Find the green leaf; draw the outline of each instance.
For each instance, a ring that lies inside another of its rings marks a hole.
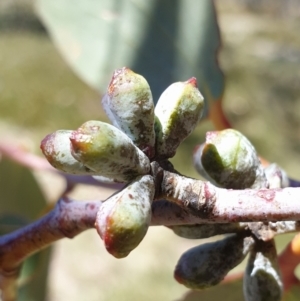
[[[200,90],[204,95],[207,102],[220,101],[224,88],[224,79],[216,59],[220,45],[219,31],[214,6],[211,0],[196,1],[192,0],[167,0],[163,1],[155,0],[148,1],[138,0],[104,0],[100,1],[84,0],[77,0],[75,5],[73,0],[37,0],[37,11],[59,49],[72,68],[80,77],[97,90],[101,92],[106,88],[115,69],[126,66],[145,77],[149,83],[156,100],[166,87],[174,82],[187,80],[193,76],[197,78]]]
[[[33,175],[28,169],[17,164],[9,160],[3,158],[0,162],[0,235],[6,234],[24,226],[38,217],[46,205],[46,200],[42,193],[40,188]],[[49,248],[35,254],[26,260],[23,265],[20,278],[20,286],[18,294],[18,301],[37,301],[44,300],[46,295],[46,284],[50,255],[50,250]]]
[[[45,199],[33,175],[27,168],[23,167],[18,164],[3,158],[0,162],[0,221],[2,222],[0,225],[0,233],[10,232],[14,228],[22,226],[30,221],[35,220],[45,207],[46,203]]]
[[[37,253],[30,257],[24,262],[20,278],[20,282],[21,284],[18,293],[18,301],[38,301],[45,300],[46,298],[47,280],[48,278],[49,264],[51,256],[51,248],[47,248]]]

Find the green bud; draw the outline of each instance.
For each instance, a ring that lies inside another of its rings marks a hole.
[[[229,271],[239,264],[246,256],[254,241],[251,237],[247,237],[238,234],[234,234],[215,242],[204,244],[193,248],[184,253],[177,264],[174,275],[176,280],[187,287],[193,289],[202,289],[210,287],[217,284],[222,281]]]
[[[246,301],[280,301],[282,297],[283,287],[278,264],[277,259],[277,255],[274,240],[267,241],[269,242],[264,242],[260,241],[255,244],[255,248],[251,251],[247,266],[244,277],[244,295]]]
[[[154,155],[155,136],[154,127],[154,107],[151,90],[145,78],[135,73],[128,68],[124,67],[115,71],[107,91],[102,100],[102,105],[107,115],[112,122],[114,126],[121,130],[151,159]]]
[[[197,87],[197,82],[195,78],[192,78],[185,82],[178,82],[171,85],[163,92],[156,105],[155,109],[156,121],[155,119],[156,142],[156,158],[169,158],[174,156],[177,148],[182,141],[192,132],[198,123],[202,115],[204,104],[204,99]]]
[[[70,137],[73,131],[64,130],[60,130],[48,135],[42,140],[40,148],[48,161],[52,166],[61,171],[72,174],[85,175],[92,175],[96,172],[76,160],[71,153],[71,148]]]
[[[154,181],[151,175],[146,175],[138,178],[124,189],[111,197],[102,204],[97,214],[96,223],[96,228],[100,236],[103,240],[107,251],[117,258],[122,258],[127,256],[133,249],[137,247],[144,237],[147,231],[151,221],[151,204],[154,197],[155,190]]]
[[[188,225],[184,225],[168,226],[168,228],[172,229],[175,234],[181,237],[189,239],[201,239],[211,237],[217,235],[232,233],[236,233],[245,229],[246,225],[245,226],[241,226],[237,223],[222,223],[218,224],[202,224]]]
[[[75,131],[72,132],[70,139],[72,146],[72,156],[86,166],[95,171],[100,175],[122,182],[127,182],[132,180],[138,176],[146,174],[150,171],[150,161],[142,151],[136,147],[130,139],[122,132],[113,126],[99,121],[88,121]]]
[[[206,135],[206,142],[202,150],[201,158],[194,157],[194,161],[201,160],[202,165],[208,175],[221,187],[235,189],[254,188],[267,187],[267,182],[264,171],[254,148],[247,138],[237,131],[232,129],[228,129],[218,132],[208,132]]]
[[[203,149],[205,145],[205,143],[198,145],[194,148],[193,155],[193,163],[196,170],[202,177],[216,186],[221,186],[217,183],[216,183],[214,179],[209,176],[202,164],[201,158],[202,156]]]

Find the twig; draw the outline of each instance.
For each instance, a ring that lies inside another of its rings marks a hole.
[[[300,220],[300,213],[299,188],[248,190],[229,190],[218,188],[209,183],[184,177],[171,172],[158,170],[156,176],[156,198],[152,206],[152,225],[169,225],[207,223],[224,223],[239,222]],[[0,288],[3,296],[7,294],[6,300],[12,300],[15,284],[21,264],[29,256],[61,238],[67,237],[71,238],[88,229],[93,228],[101,201],[74,201],[67,198],[62,198],[51,212],[29,225],[0,237]],[[298,226],[289,222],[286,231],[296,230]],[[167,199],[170,201],[164,201],[160,199]],[[272,223],[277,226],[282,224]]]
[[[59,201],[56,206],[51,212],[35,222],[13,232],[0,237],[0,287],[2,296],[2,300],[7,301],[15,300],[17,284],[16,283],[22,263],[25,259],[34,253],[46,247],[55,241],[64,237],[72,238],[83,231],[93,227],[96,215],[100,202],[76,202],[65,198]]]
[[[187,210],[193,215],[198,217],[198,223],[211,222],[226,223],[226,222],[283,221],[295,221],[300,220],[300,193],[299,188],[269,189],[264,189],[254,190],[250,189],[240,190],[234,190],[218,188],[208,182],[187,178],[164,170],[159,188],[156,192],[156,199],[166,199],[176,203]]]

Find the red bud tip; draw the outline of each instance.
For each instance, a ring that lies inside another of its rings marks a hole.
[[[112,95],[114,92],[116,81],[116,80],[119,76],[123,74],[129,70],[131,70],[127,67],[123,67],[119,69],[117,69],[115,70],[112,77],[108,87],[108,94]]]
[[[44,152],[45,149],[47,145],[48,141],[52,134],[47,135],[43,140],[42,140],[40,145],[40,149]]]
[[[184,284],[185,282],[180,275],[181,274],[182,274],[179,267],[176,267],[175,271],[174,272],[174,277],[177,282],[181,284]]]
[[[197,79],[194,77],[190,78],[188,81],[187,79],[187,83],[191,84],[192,85],[197,88],[198,88]]]
[[[41,141],[40,148],[42,151],[44,155],[50,163],[53,161],[53,157],[56,155],[55,150],[55,148],[53,144],[54,139],[55,135],[55,133],[51,133],[53,134],[49,134]]]
[[[71,143],[71,147],[75,152],[75,153],[79,151],[87,151],[90,146],[91,142],[91,140],[90,136],[83,134],[78,130],[77,131],[73,131],[70,136],[69,139]]]

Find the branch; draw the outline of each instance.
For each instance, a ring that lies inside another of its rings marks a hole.
[[[82,202],[72,201],[68,199],[63,199],[58,202],[56,206],[51,212],[35,222],[13,232],[0,237],[0,287],[2,296],[2,300],[6,301],[15,300],[16,294],[17,280],[22,262],[29,256],[61,238],[67,237],[71,238],[77,235],[83,231],[93,227],[97,210],[98,210],[100,202]]]
[[[187,178],[165,171],[160,191],[155,198],[165,198],[175,203],[160,200],[153,203],[152,225],[167,225],[211,223],[250,222],[248,221],[300,220],[300,205],[299,198],[300,192],[298,188],[251,190],[229,190],[217,188],[209,183]],[[101,201],[87,202],[80,202],[65,198],[60,200],[52,211],[37,221],[25,227],[0,237],[0,270],[2,274],[9,273],[16,269],[25,258],[61,238],[66,237],[72,238],[83,231],[94,227],[97,211],[101,205]],[[286,222],[288,231],[294,231],[299,228],[298,224],[292,225]],[[260,211],[263,204],[264,212]]]
[[[17,268],[24,259],[37,251],[42,249],[59,239],[66,237],[71,238],[79,234],[83,231],[93,227],[96,215],[100,202],[82,202],[72,201],[66,198],[60,200],[52,211],[38,220],[28,225],[13,232],[0,237],[0,270],[2,274],[10,273]]]
[[[152,216],[151,225],[184,225],[204,223],[229,223],[242,222],[240,226],[249,227],[249,222],[260,221],[267,221],[276,228],[282,227],[281,233],[298,230],[300,225],[296,222],[289,222],[281,223],[272,221],[285,221],[300,220],[300,203],[299,199],[300,189],[296,188],[249,190],[229,190],[218,188],[209,183],[184,177],[174,173],[158,169],[156,176],[156,193],[155,200],[152,205]],[[74,201],[67,198],[62,198],[51,212],[29,225],[13,232],[0,237],[0,289],[2,289],[2,296],[9,296],[2,300],[13,300],[14,291],[21,264],[27,257],[60,239],[66,237],[71,238],[88,229],[94,228],[97,213],[102,203],[101,201]],[[256,233],[261,233],[259,228]]]
[[[300,188],[268,189],[263,189],[255,190],[251,189],[239,190],[235,190],[218,188],[208,182],[187,178],[171,172],[165,171],[159,171],[159,177],[162,178],[161,184],[157,184],[156,199],[166,199],[175,203],[189,211],[193,215],[198,218],[198,223],[217,222],[217,223],[240,222],[251,222],[260,221],[264,222],[271,221],[295,221],[300,220]]]

